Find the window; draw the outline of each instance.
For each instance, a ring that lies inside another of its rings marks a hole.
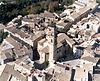
[[[68,20],[64,20],[64,23],[68,23],[69,21]]]
[[[87,81],[87,78],[85,78],[85,81]]]
[[[57,49],[57,54],[59,52]]]
[[[81,78],[81,81],[83,81],[83,78]]]
[[[69,67],[66,67],[65,70],[69,70]]]

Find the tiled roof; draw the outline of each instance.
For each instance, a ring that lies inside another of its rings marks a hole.
[[[0,77],[0,81],[8,81],[11,76],[13,76],[21,80],[21,81],[25,81],[26,78],[18,72],[13,69],[14,66],[8,65],[8,63],[5,67],[5,68],[1,76]]]

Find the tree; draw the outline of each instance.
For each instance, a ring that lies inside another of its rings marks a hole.
[[[8,32],[5,32],[4,31],[0,32],[0,42],[1,44],[4,38],[5,40],[6,36],[7,38]]]
[[[54,10],[58,10],[59,8],[59,4],[56,0],[54,3]]]
[[[49,5],[49,1],[46,1],[44,5],[44,9],[47,10],[48,10]]]
[[[0,42],[1,44],[3,40],[0,36]]]
[[[18,23],[18,27],[19,26],[22,24],[21,19],[17,20],[13,23]]]
[[[39,14],[44,11],[44,7],[43,9],[41,6],[36,6],[38,7],[33,7],[31,12],[29,13],[34,14]]]
[[[73,4],[74,0],[63,0],[62,4],[69,6],[69,5]]]
[[[45,67],[46,69],[48,67],[49,63],[49,61],[44,61],[43,64]]]
[[[96,0],[98,4],[99,3],[100,5],[100,0]]]
[[[8,32],[2,32],[2,37],[0,38],[4,39],[8,36]]]
[[[51,2],[49,5],[48,11],[53,12],[54,10],[53,4]]]

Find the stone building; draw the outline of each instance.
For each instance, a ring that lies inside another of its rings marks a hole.
[[[46,35],[46,37],[38,42],[38,46],[37,49],[39,53],[40,57],[40,63],[43,63],[45,61],[51,61],[55,60],[56,61],[60,58],[64,56],[68,56],[66,55],[71,51],[72,51],[70,48],[71,44],[70,46],[70,40],[69,40],[67,35],[63,33],[61,33],[57,35],[57,31],[56,28],[53,28],[49,27],[46,31],[45,29]]]

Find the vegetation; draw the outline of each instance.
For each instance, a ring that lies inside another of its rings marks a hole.
[[[86,35],[90,36],[91,35],[89,31],[86,31]]]
[[[0,42],[1,44],[4,38],[5,40],[6,36],[7,38],[8,32],[5,32],[4,31],[0,32]]]
[[[39,64],[35,62],[34,63],[33,71],[30,72],[33,72],[35,68],[36,69],[42,70],[47,68],[49,64],[49,61],[46,61],[41,64]]]
[[[100,0],[96,0],[98,1],[96,2],[100,4]]]
[[[13,19],[13,18],[18,16],[19,15],[26,16],[24,15],[31,14],[39,14],[40,13],[45,11],[43,10],[46,10],[52,12],[60,12],[64,10],[64,5],[69,5],[73,3],[73,0],[13,0],[16,1],[12,3],[6,2],[9,0],[0,0],[3,1],[5,4],[0,5],[0,23],[4,23],[5,24]]]
[[[56,27],[56,23],[52,22],[51,22],[49,26],[52,27]]]
[[[18,23],[18,26],[22,25],[21,19],[17,20],[13,23]]]
[[[62,33],[66,33],[66,32],[64,28],[61,28],[57,30]]]
[[[43,64],[45,68],[47,68],[49,64],[49,61],[45,61]]]
[[[65,5],[69,6],[69,5],[73,4],[74,0],[63,0],[62,4]]]

